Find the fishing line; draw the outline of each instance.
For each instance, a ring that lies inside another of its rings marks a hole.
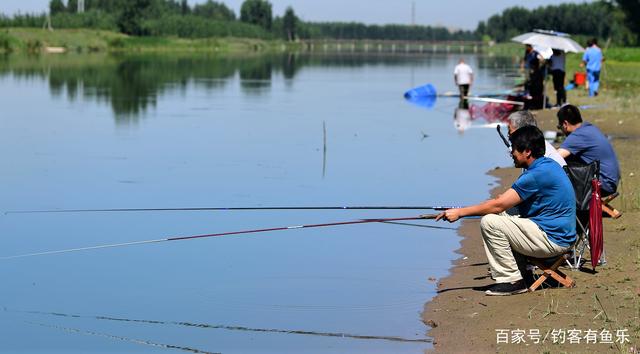
[[[147,212],[170,211],[241,211],[264,210],[444,210],[458,207],[454,206],[266,206],[264,207],[207,207],[163,208],[133,208],[89,209],[60,209],[38,210],[23,210],[5,211],[5,215],[10,214],[54,213],[74,213],[97,212]]]
[[[236,231],[217,233],[196,235],[178,236],[164,238],[108,244],[90,246],[38,252],[11,256],[0,257],[0,260],[5,260],[37,256],[58,254],[110,248],[122,247],[136,245],[174,241],[192,240],[195,239],[236,235],[277,231],[281,231],[294,229],[311,228],[357,224],[415,220],[428,219],[435,219],[438,214],[425,214],[412,217],[386,218],[364,219],[329,223],[317,224],[298,225],[258,229]]]

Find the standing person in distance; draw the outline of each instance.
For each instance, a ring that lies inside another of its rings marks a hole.
[[[465,60],[461,58],[456,66],[454,70],[454,83],[458,86],[461,100],[468,96],[469,90],[473,82],[474,77],[472,68],[463,61]]]
[[[566,103],[566,94],[564,86],[565,76],[565,53],[561,50],[553,49],[553,54],[550,60],[550,68],[553,80],[554,89],[556,92],[556,106],[559,107]]]
[[[601,50],[598,46],[596,37],[587,42],[588,47],[583,55],[582,63],[586,68],[589,93],[589,96],[597,96],[599,90],[600,72],[605,59]]]
[[[525,70],[525,82],[524,86],[526,95],[525,104],[525,109],[543,109],[544,99],[543,95],[544,91],[544,57],[529,44],[525,44],[525,54],[523,60],[523,66]]]

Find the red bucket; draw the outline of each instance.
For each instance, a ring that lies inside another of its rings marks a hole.
[[[584,72],[576,72],[574,75],[574,81],[576,85],[584,85],[586,80],[586,73]]]

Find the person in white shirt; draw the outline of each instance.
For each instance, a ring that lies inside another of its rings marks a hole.
[[[466,64],[462,58],[461,58],[458,65],[457,64],[454,70],[454,78],[455,84],[459,87],[460,95],[461,100],[466,96],[467,96],[471,85],[473,84],[473,72],[470,66]]]
[[[513,132],[522,127],[531,125],[537,127],[537,123],[534,116],[530,111],[526,110],[517,111],[509,115],[508,120],[508,129],[510,136]],[[545,152],[544,156],[550,158],[558,163],[562,167],[566,166],[567,164],[563,157],[559,153],[549,142],[545,140]]]

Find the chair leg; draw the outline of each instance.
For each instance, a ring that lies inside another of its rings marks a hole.
[[[528,289],[529,292],[533,292],[546,281],[547,277],[548,277],[546,273],[543,273]]]
[[[620,218],[618,217],[622,216],[622,212],[619,211],[609,205],[609,201],[610,202],[614,199],[619,196],[619,192],[615,192],[615,193],[608,196],[602,199],[602,209],[604,213],[615,219]]]
[[[585,232],[580,232],[576,241],[572,247],[572,254],[566,258],[565,262],[572,271],[577,271],[580,267],[582,262],[582,258],[585,250],[588,246],[588,230]]]
[[[611,201],[619,196],[619,194],[620,193],[616,192],[603,198],[601,200],[603,204],[607,204]]]
[[[603,266],[607,264],[606,257],[606,253],[603,245],[602,253],[599,260],[598,265],[602,267]]]
[[[556,260],[550,267],[545,265],[543,261],[538,259],[530,258],[528,260],[542,270],[542,275],[529,287],[528,291],[533,292],[539,287],[550,277],[556,280],[565,287],[570,288],[575,286],[575,281],[567,275],[558,269],[561,264],[567,261],[570,256],[569,254],[564,254]]]
[[[616,209],[612,207],[608,204],[606,203],[602,203],[602,211],[611,217],[611,218],[616,219],[622,216],[622,212],[621,212]]]
[[[570,288],[575,286],[575,281],[571,278],[559,270],[556,269],[555,271],[551,271],[550,274],[552,277],[565,287]]]

